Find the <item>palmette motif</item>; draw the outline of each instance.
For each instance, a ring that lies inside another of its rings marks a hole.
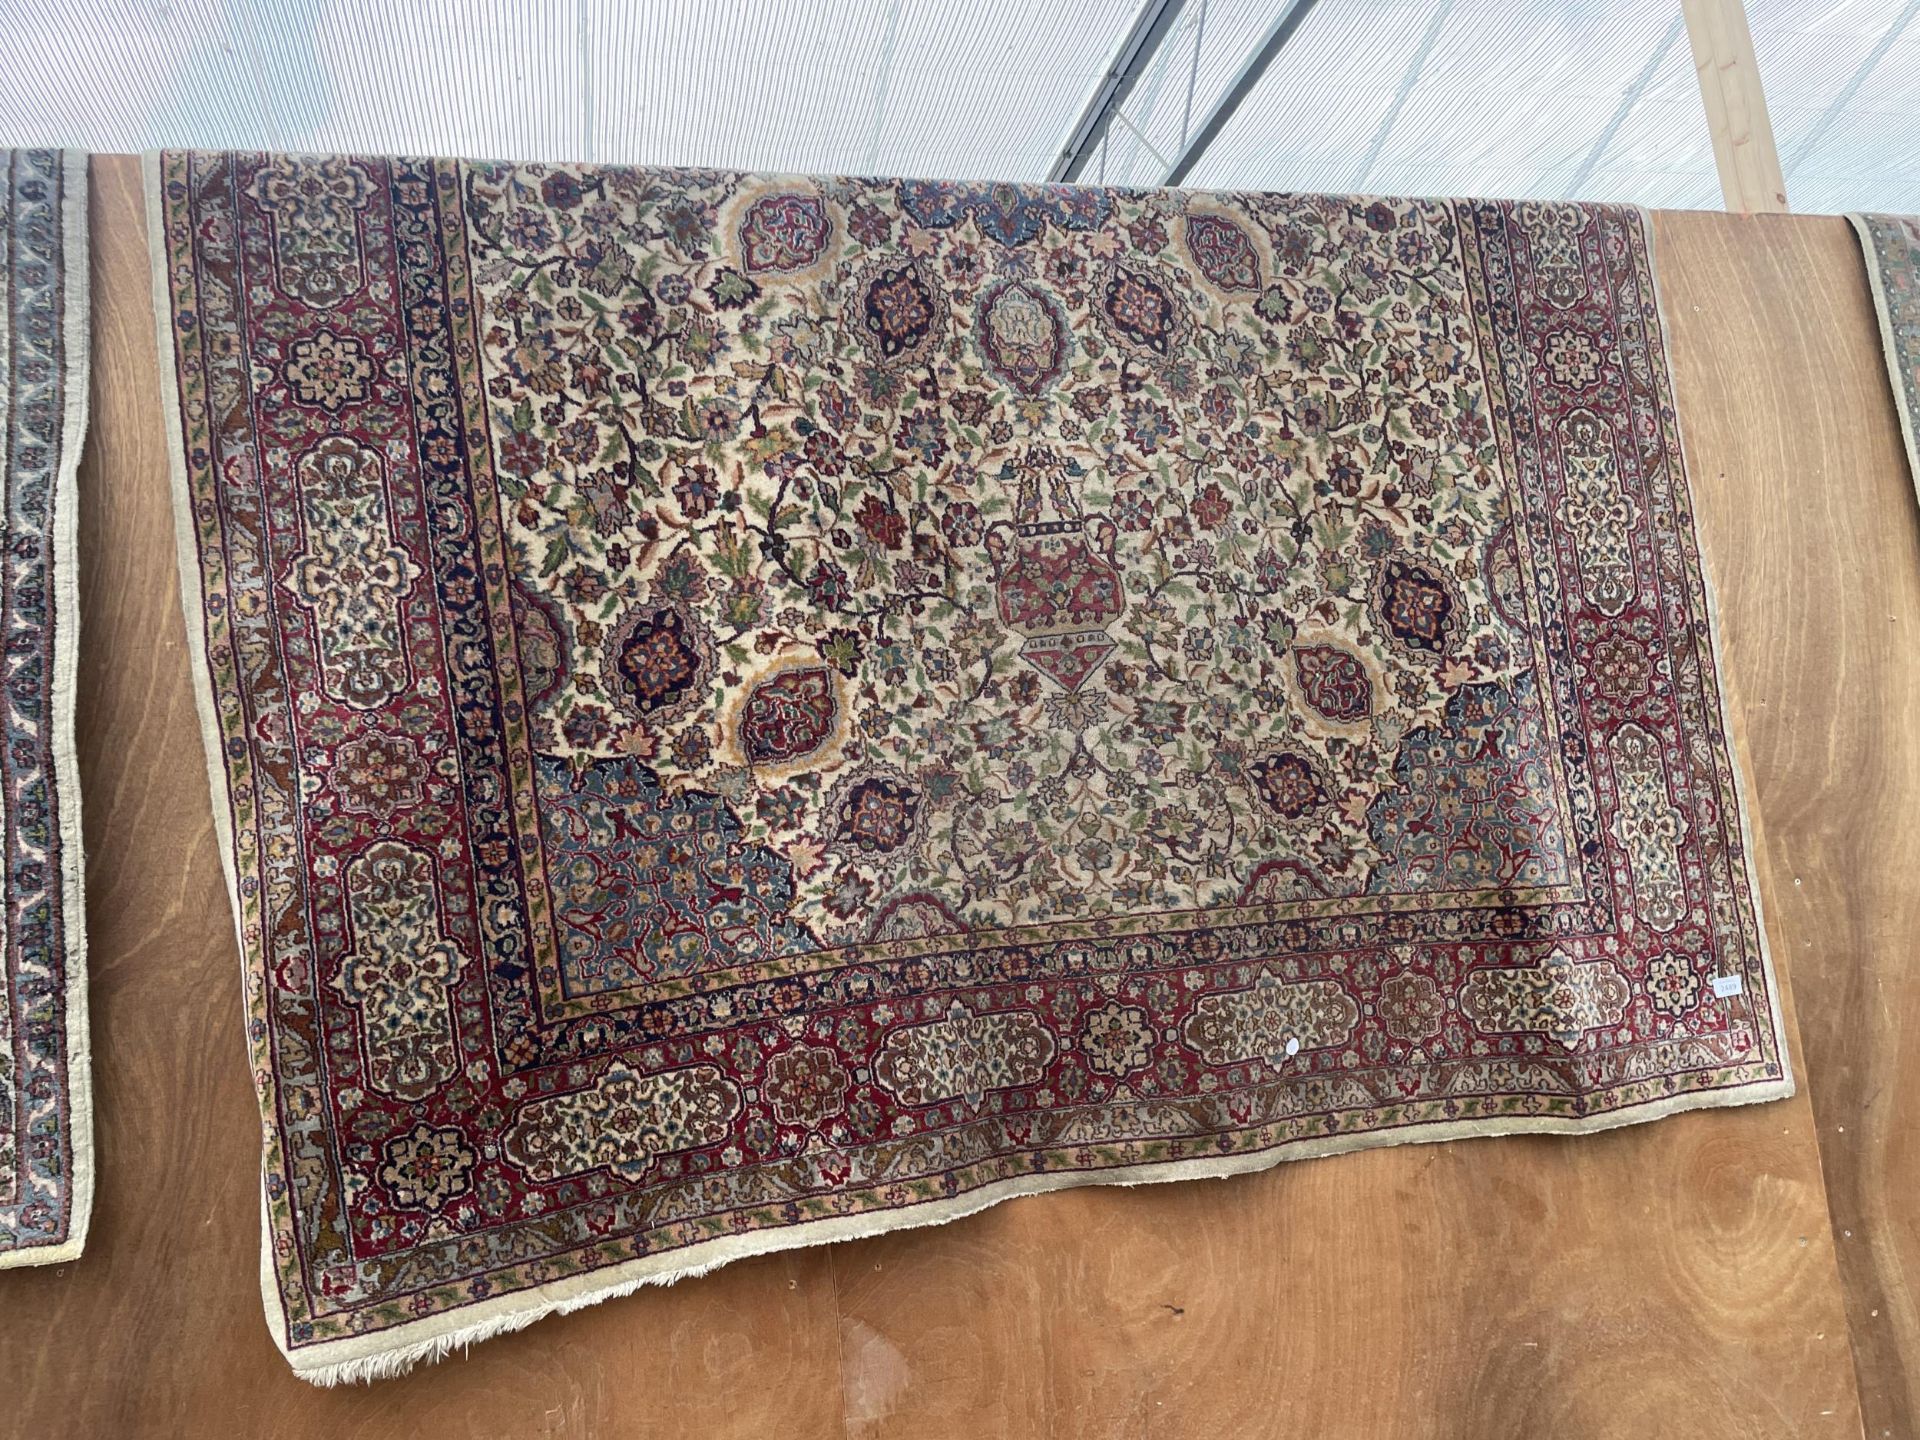
[[[1640,216],[1626,209],[881,182],[461,162],[166,155],[152,182],[194,553],[186,557],[233,859],[267,1132],[271,1312],[295,1367],[323,1379],[392,1368],[437,1339],[755,1250],[935,1219],[1082,1174],[1163,1179],[1394,1139],[1598,1125],[1789,1090],[1753,898]]]

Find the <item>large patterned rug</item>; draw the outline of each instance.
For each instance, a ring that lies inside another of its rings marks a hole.
[[[1857,214],[1849,216],[1862,244],[1885,355],[1910,468],[1916,487],[1920,487],[1920,217]]]
[[[93,1164],[79,797],[73,741],[77,641],[76,476],[87,419],[89,335],[86,156],[55,151],[0,151],[5,170],[0,204],[0,455],[4,455],[4,550],[0,552],[0,629],[7,659],[0,678],[6,744],[0,748],[0,844],[4,844],[4,883],[0,887],[0,1267],[72,1260],[82,1252],[92,1206]]]
[[[150,193],[192,635],[246,966],[250,1040],[265,1119],[266,1308],[294,1368],[320,1382],[377,1375],[533,1317],[756,1253],[950,1219],[1007,1197],[1075,1185],[1223,1174],[1368,1145],[1525,1131],[1582,1131],[1791,1091],[1755,899],[1642,217],[1630,209],[857,181],[445,161],[167,154],[152,163]]]

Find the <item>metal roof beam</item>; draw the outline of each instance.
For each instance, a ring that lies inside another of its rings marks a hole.
[[[1184,0],[1146,0],[1118,52],[1069,135],[1068,140],[1048,173],[1050,182],[1076,182],[1106,136],[1110,124],[1153,59],[1183,8]]]
[[[1908,25],[1920,10],[1920,0],[1910,0],[1871,49],[1814,125],[1806,133],[1784,166],[1784,177],[1794,176]]]
[[[1581,193],[1620,130],[1640,101],[1685,28],[1685,15],[1676,14],[1663,38],[1620,100],[1614,112],[1564,189],[1563,199],[1574,200],[1584,198]]]
[[[1171,165],[1162,183],[1171,187],[1181,184],[1217,137],[1313,8],[1316,0],[1293,0],[1276,19],[1266,38],[1243,67],[1233,83],[1215,106],[1202,126],[1186,143]]]
[[[1451,12],[1452,0],[1438,0],[1421,41],[1404,74],[1387,111],[1377,127],[1368,150],[1360,163],[1348,188],[1350,193],[1363,194],[1374,168],[1413,91],[1417,84]]]

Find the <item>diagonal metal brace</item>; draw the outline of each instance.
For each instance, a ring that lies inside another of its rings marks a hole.
[[[1048,181],[1069,183],[1077,181],[1107,134],[1109,126],[1158,51],[1183,9],[1184,0],[1146,0],[1114,59],[1072,130],[1066,143],[1048,172]]]

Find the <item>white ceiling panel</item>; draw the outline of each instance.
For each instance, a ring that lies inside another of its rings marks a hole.
[[[110,152],[174,146],[425,153],[1026,180],[1043,179],[1132,26],[1154,0],[400,0],[0,0],[0,145],[69,145]],[[1187,178],[1196,186],[1587,198],[1716,207],[1720,191],[1678,0],[1319,0]],[[1920,0],[1746,0],[1791,202],[1797,210],[1920,208]],[[1081,178],[1096,183],[1158,185],[1290,7],[1288,0],[1184,0]]]

